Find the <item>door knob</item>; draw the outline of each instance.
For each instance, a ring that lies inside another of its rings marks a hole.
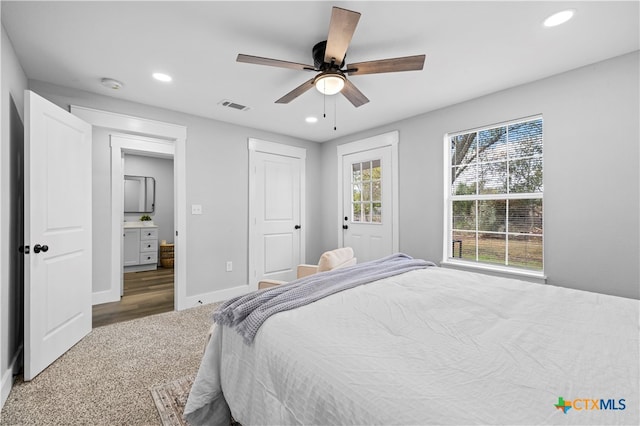
[[[295,224],[294,229],[298,230],[296,229],[301,229],[301,226],[300,225],[296,225]]]
[[[34,253],[40,253],[40,251],[45,252],[47,252],[49,248],[47,247],[49,246],[45,245],[36,244],[33,248]]]
[[[343,231],[344,230],[348,229],[348,224],[347,226],[346,224],[342,226]]]

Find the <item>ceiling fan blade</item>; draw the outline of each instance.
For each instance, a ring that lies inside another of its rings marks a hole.
[[[358,75],[380,73],[386,73],[403,71],[422,70],[425,62],[426,55],[414,55],[416,56],[411,56],[364,62],[349,64],[345,72],[351,75]]]
[[[316,77],[314,77],[299,86],[276,101],[274,102],[277,103],[286,104],[290,102],[304,93],[315,86],[313,83]]]
[[[361,15],[360,13],[333,6],[332,13],[325,52],[325,63],[331,63],[332,59],[339,67],[342,63]]]
[[[238,54],[237,58],[237,62],[241,62],[262,65],[284,68],[294,69],[299,70],[304,70],[315,71],[314,67],[310,65],[303,64],[279,60],[273,59],[242,54]]]
[[[369,99],[354,85],[349,80],[345,80],[345,85],[341,92],[356,108],[364,104],[369,102]]]

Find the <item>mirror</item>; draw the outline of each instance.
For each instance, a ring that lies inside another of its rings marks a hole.
[[[153,213],[155,204],[155,179],[151,177],[124,175],[124,213]]]

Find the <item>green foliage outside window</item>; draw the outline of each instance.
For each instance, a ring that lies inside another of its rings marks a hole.
[[[461,257],[466,260],[539,270],[543,270],[543,145],[542,118],[511,123],[492,128],[456,135],[450,138],[451,194],[450,198],[452,257]]]

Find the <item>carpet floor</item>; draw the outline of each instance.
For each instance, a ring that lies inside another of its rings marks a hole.
[[[163,383],[196,373],[202,356],[210,323],[210,316],[216,305],[210,304],[178,312],[166,313],[97,328],[30,382],[24,382],[21,377],[16,381],[0,415],[0,425],[160,425],[161,420],[149,390]]]

